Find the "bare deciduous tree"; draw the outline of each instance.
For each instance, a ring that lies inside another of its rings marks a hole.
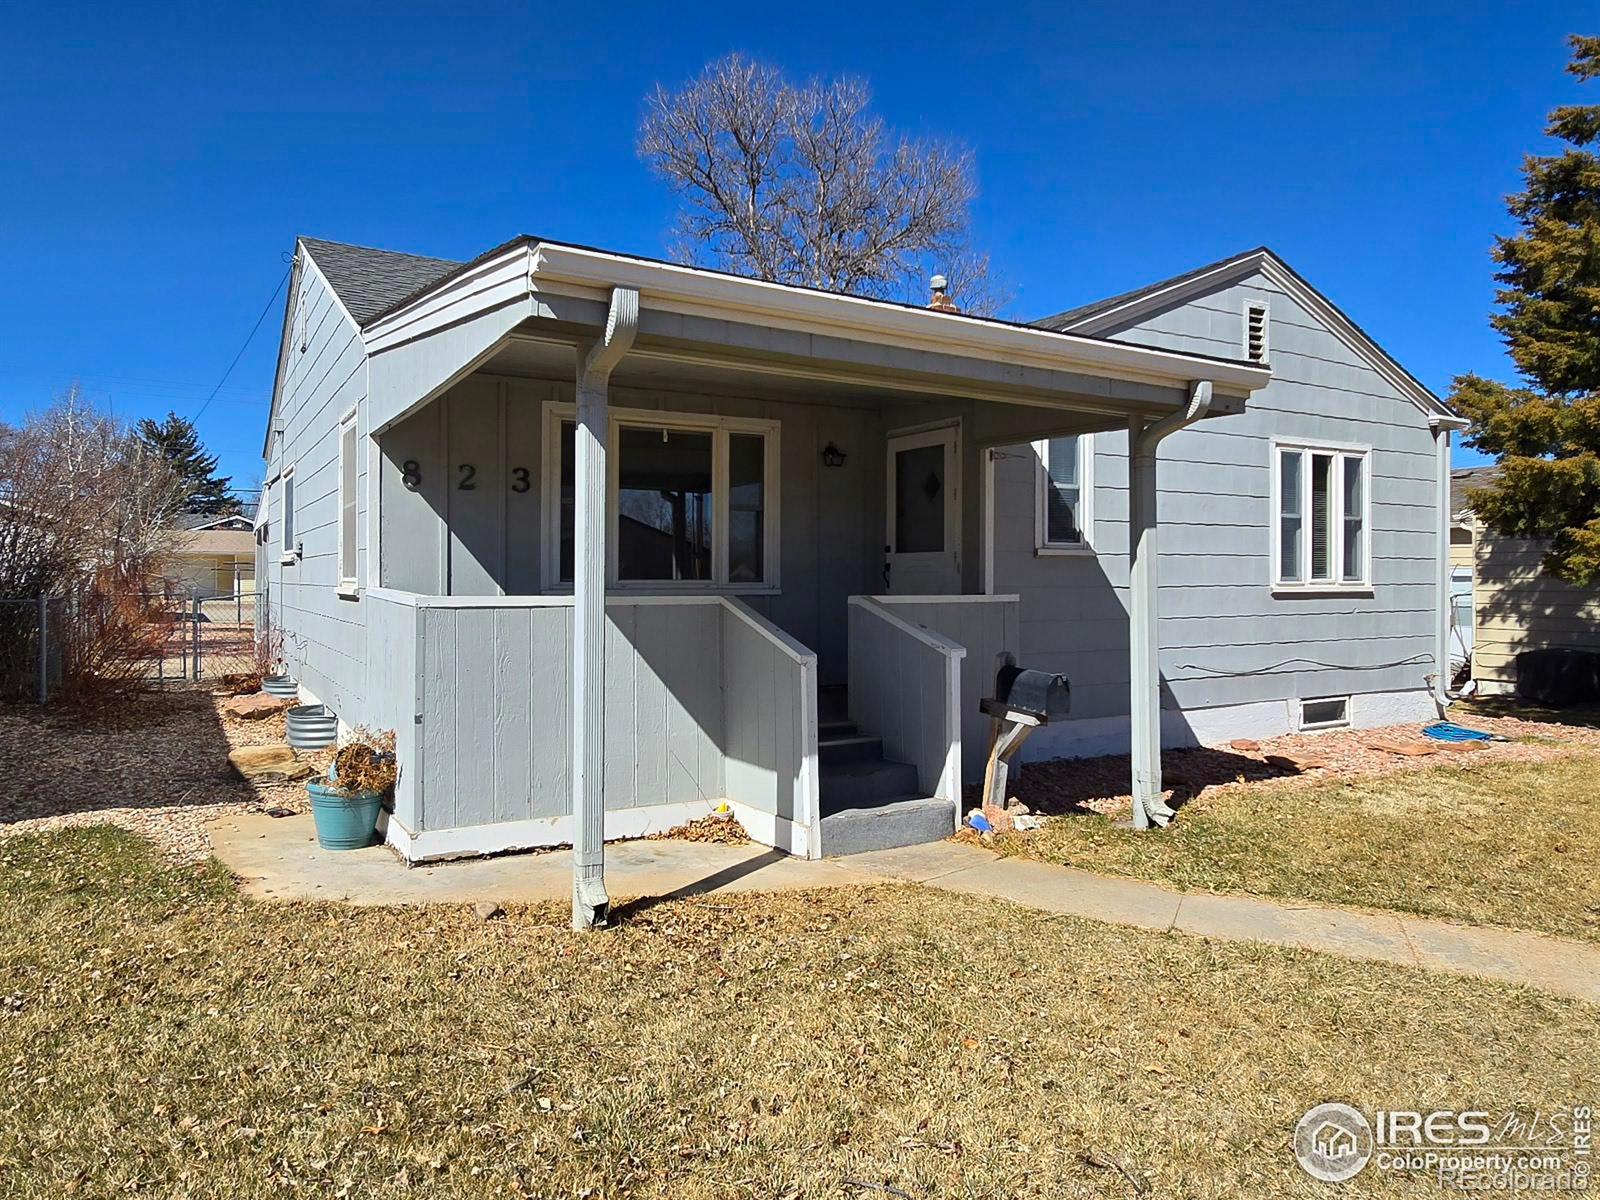
[[[174,520],[187,495],[181,478],[116,420],[90,407],[75,388],[52,406],[14,427],[0,426],[0,596],[21,599],[43,595],[67,601],[70,618],[58,628],[69,693],[106,695],[140,684],[152,646],[166,636],[152,620],[143,593],[173,547]],[[0,631],[0,640],[19,640],[32,616],[24,607],[0,606],[0,617],[18,627]]]
[[[773,67],[733,54],[715,63],[676,93],[658,86],[648,99],[637,149],[683,200],[676,254],[680,258],[772,281],[902,301],[922,297],[931,271],[949,276],[952,296],[966,311],[989,312],[1001,304],[990,280],[987,256],[974,253],[969,244],[969,209],[976,192],[972,153],[951,143],[895,137],[869,109],[870,93],[864,81],[847,78],[795,86]]]

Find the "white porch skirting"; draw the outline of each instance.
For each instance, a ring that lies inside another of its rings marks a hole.
[[[572,845],[573,817],[569,815],[412,832],[387,812],[380,819],[379,833],[407,863],[416,864]],[[712,803],[698,801],[608,811],[605,815],[605,836],[608,841],[636,838],[662,832],[712,813]],[[754,842],[807,858],[813,834],[793,821],[729,800],[727,805]]]
[[[1236,738],[1263,739],[1298,731],[1298,700],[1282,699],[1257,703],[1180,711],[1162,709],[1161,717],[1162,748],[1176,749],[1221,744]],[[1065,721],[1038,728],[1019,753],[1023,762],[1129,753],[1130,719],[1124,716]],[[1438,719],[1437,707],[1427,689],[1351,695],[1348,727],[1368,728]]]

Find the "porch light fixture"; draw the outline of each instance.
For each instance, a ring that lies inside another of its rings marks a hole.
[[[847,454],[839,448],[834,442],[830,441],[821,452],[821,457],[824,465],[830,468],[839,468],[843,466],[847,458]]]

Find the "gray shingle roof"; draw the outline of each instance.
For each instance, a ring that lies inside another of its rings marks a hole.
[[[1451,472],[1450,490],[1451,509],[1453,516],[1462,514],[1471,509],[1470,496],[1471,492],[1492,482],[1498,475],[1500,469],[1496,466],[1456,469]]]
[[[247,516],[235,515],[180,512],[173,519],[172,525],[178,530],[191,531],[212,527],[249,528],[251,522]]]
[[[1058,330],[1068,330],[1075,324],[1108,310],[1150,294],[1179,284],[1251,255],[1271,252],[1265,247],[1258,248],[1204,265],[1178,275],[1049,316],[1035,320],[1033,324],[1043,328]]]
[[[300,241],[355,320],[363,326],[402,300],[428,287],[463,264],[456,261],[413,255],[303,237]]]

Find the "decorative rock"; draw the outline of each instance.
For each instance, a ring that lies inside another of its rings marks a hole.
[[[1311,756],[1300,756],[1296,757],[1278,754],[1265,755],[1264,761],[1269,765],[1284,771],[1297,774],[1315,770],[1326,769],[1329,764],[1324,760]]]
[[[1369,743],[1370,748],[1406,757],[1420,757],[1435,753],[1435,747],[1424,742],[1378,739]]]
[[[474,912],[480,920],[486,921],[504,916],[504,911],[501,905],[494,902],[485,900],[477,902],[474,906]]]
[[[1261,745],[1259,741],[1241,738],[1230,741],[1228,745],[1231,749],[1244,752],[1254,753],[1261,751]]]
[[[299,760],[292,749],[283,743],[241,747],[228,754],[228,762],[240,776],[250,782],[288,782],[303,779],[314,773],[312,766]]]
[[[282,712],[293,704],[292,700],[263,693],[257,693],[252,695],[236,697],[225,702],[221,707],[225,715],[236,720],[260,720]]]

